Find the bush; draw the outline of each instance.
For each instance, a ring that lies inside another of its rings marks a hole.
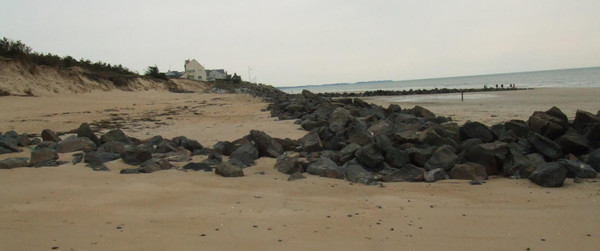
[[[157,79],[168,80],[165,73],[161,73],[156,65],[152,66],[149,66],[146,70],[144,75],[149,76]]]

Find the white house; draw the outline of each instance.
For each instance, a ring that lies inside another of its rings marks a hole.
[[[215,80],[219,80],[226,79],[227,77],[227,73],[226,71],[222,69],[218,69],[212,70],[208,69],[210,70],[206,70],[207,78],[207,80],[211,81]]]
[[[183,78],[189,79],[200,80],[204,81],[208,80],[205,68],[199,63],[194,59],[190,60],[186,60],[185,63],[185,71],[182,77]]]

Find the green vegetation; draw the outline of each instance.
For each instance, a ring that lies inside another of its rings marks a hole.
[[[145,74],[145,76],[149,76],[155,78],[164,80],[168,80],[167,75],[166,77],[165,73],[161,73],[156,65],[152,66],[150,66],[146,69]]]

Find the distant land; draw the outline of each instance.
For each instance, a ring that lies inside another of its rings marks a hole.
[[[290,88],[294,88],[315,87],[320,86],[318,87],[337,86],[349,85],[362,84],[378,84],[385,83],[398,82],[394,80],[376,80],[372,81],[366,81],[351,83],[338,83],[324,84],[308,85],[294,86],[290,86],[276,87],[280,89]]]

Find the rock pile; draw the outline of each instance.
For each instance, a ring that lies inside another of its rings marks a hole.
[[[372,185],[382,182],[432,182],[445,179],[457,179],[474,180],[473,184],[479,184],[492,175],[529,179],[538,185],[550,187],[561,186],[566,178],[594,178],[600,170],[600,116],[579,110],[572,122],[557,106],[543,112],[535,112],[527,121],[513,120],[490,127],[478,122],[469,121],[460,125],[445,117],[436,115],[423,107],[404,109],[397,105],[391,105],[387,108],[367,103],[357,98],[330,99],[305,91],[300,95],[277,94],[267,95],[271,103],[268,108],[273,116],[283,119],[293,119],[309,133],[297,140],[273,138],[264,132],[252,129],[247,136],[231,142],[221,140],[212,149],[204,147],[196,141],[183,136],[167,139],[157,136],[144,140],[129,137],[120,130],[112,130],[99,137],[84,123],[76,130],[77,136],[62,139],[49,129],[41,133],[41,140],[10,131],[0,135],[0,154],[20,151],[20,147],[34,147],[30,158],[9,158],[0,161],[0,168],[55,166],[65,163],[58,160],[58,154],[83,150],[83,154],[75,154],[74,163],[82,161],[95,171],[109,170],[103,163],[119,159],[135,167],[122,170],[123,174],[148,173],[175,168],[172,162],[188,162],[181,169],[211,171],[225,177],[244,177],[244,168],[252,166],[259,157],[276,158],[275,169],[291,176],[290,180],[302,178],[302,173]],[[190,162],[191,156],[200,154],[208,156],[203,162]],[[230,156],[225,162],[222,156]]]

